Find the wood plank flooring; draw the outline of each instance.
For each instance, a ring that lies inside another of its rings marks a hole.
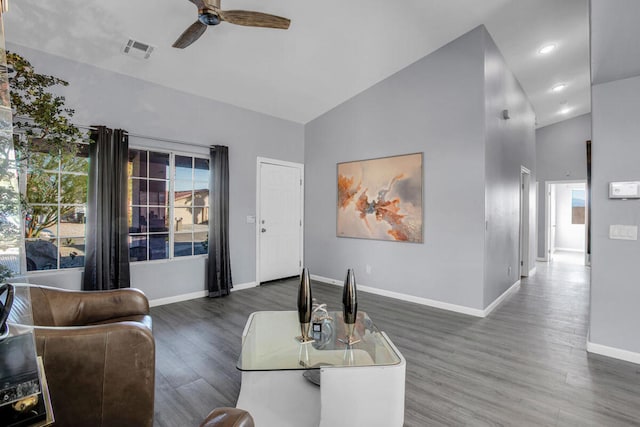
[[[523,281],[521,288],[486,318],[482,319],[360,292],[358,308],[367,312],[381,330],[385,331],[407,359],[405,426],[640,426],[640,366],[586,353],[589,296],[588,272],[584,266],[539,263],[537,274]],[[234,293],[223,299],[199,299],[152,308],[157,350],[155,427],[197,426],[210,410],[219,406],[235,406],[240,386],[240,374],[235,365],[240,349],[240,337],[248,315],[258,310],[293,310],[296,306],[297,280],[288,280]],[[341,287],[313,282],[313,296],[333,310],[340,310]]]

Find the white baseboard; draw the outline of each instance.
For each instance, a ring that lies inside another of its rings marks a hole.
[[[249,282],[241,284],[234,284],[232,290],[231,288],[231,292],[239,291],[248,289],[253,288],[259,286],[258,282],[253,281],[255,282]]]
[[[512,293],[518,290],[522,281],[518,280],[512,285],[497,298],[488,306],[483,310],[483,315],[480,317],[486,317],[502,302]]]
[[[547,258],[543,257],[538,257],[537,256],[536,261],[541,262],[547,262],[548,260]]]
[[[533,267],[532,270],[531,268],[528,275],[531,276],[535,275],[537,271],[537,267]]]
[[[201,298],[209,296],[207,290],[200,291],[184,294],[169,297],[154,299],[149,301],[150,307],[154,307],[178,302]],[[247,283],[239,284],[235,285],[231,290],[231,292],[239,291],[252,288],[257,286],[256,282],[249,282]]]
[[[208,295],[208,291],[204,290],[199,291],[185,294],[168,297],[155,299],[149,301],[150,308],[151,307],[159,306],[173,303],[195,299],[205,297]]]
[[[396,299],[451,311],[478,317],[485,317],[484,310],[482,310],[443,302],[396,292],[380,289],[362,285],[357,285],[358,290],[365,292]],[[343,282],[338,280],[316,275],[311,275],[311,279],[325,283],[339,286],[343,286]]]
[[[569,252],[573,252],[580,253],[580,252],[584,253],[584,249],[565,248],[555,248],[555,252],[560,251]]]
[[[640,364],[640,353],[633,352],[612,347],[597,344],[587,341],[587,350],[588,352],[605,356],[621,360],[637,364]]]
[[[508,295],[518,289],[520,285],[520,280],[518,280],[486,308],[483,310],[444,302],[406,294],[371,287],[362,285],[358,285],[358,290],[365,292],[423,305],[478,317],[485,317],[491,313],[500,303],[506,299]],[[338,280],[311,274],[311,279],[321,282],[338,286],[343,286],[343,282]]]

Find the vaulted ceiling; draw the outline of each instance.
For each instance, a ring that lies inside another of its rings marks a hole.
[[[345,0],[222,0],[222,9],[254,10],[291,18],[289,30],[253,28],[224,23],[208,29],[200,39],[184,50],[172,48],[172,43],[197,17],[196,7],[187,0],[110,0],[106,1],[68,0],[45,1],[17,0],[11,2],[5,21],[6,39],[11,42],[155,83],[300,123],[306,123],[477,26],[485,25],[534,105],[539,127],[590,112],[589,31],[588,0],[407,0],[401,1]],[[152,56],[146,60],[123,55],[120,50],[129,38],[155,46]],[[538,54],[539,48],[551,42],[557,48],[548,55]],[[559,82],[567,87],[557,94],[550,89]]]

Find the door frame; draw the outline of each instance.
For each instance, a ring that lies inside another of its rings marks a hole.
[[[519,236],[519,258],[518,262],[519,270],[519,277],[528,277],[530,269],[530,205],[531,195],[530,191],[531,185],[531,173],[529,169],[521,165],[520,180],[520,213]]]
[[[300,188],[301,193],[300,214],[301,221],[300,234],[300,241],[299,246],[301,265],[304,266],[304,186],[304,164],[257,156],[256,165],[256,207],[255,228],[256,244],[255,251],[256,255],[255,276],[255,285],[260,286],[260,258],[261,232],[261,175],[260,170],[262,164],[269,164],[279,166],[296,168],[300,170],[301,183]]]
[[[550,218],[551,214],[550,209],[551,205],[550,201],[551,195],[551,185],[574,184],[585,184],[585,204],[589,204],[589,197],[587,189],[587,179],[574,179],[572,180],[557,180],[545,181],[545,233],[544,262],[550,262],[550,256],[549,252],[550,242]],[[585,265],[588,265],[587,244],[589,213],[585,206],[585,245],[584,249],[585,259]]]

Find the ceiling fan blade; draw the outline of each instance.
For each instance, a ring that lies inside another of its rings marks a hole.
[[[174,42],[173,47],[183,49],[190,45],[194,42],[203,34],[207,27],[208,26],[198,21],[197,21],[186,29],[176,41]]]
[[[220,11],[218,12],[221,19],[232,24],[247,26],[272,28],[279,29],[288,29],[290,24],[290,20],[286,18],[259,12],[239,10],[231,10],[227,11]]]

